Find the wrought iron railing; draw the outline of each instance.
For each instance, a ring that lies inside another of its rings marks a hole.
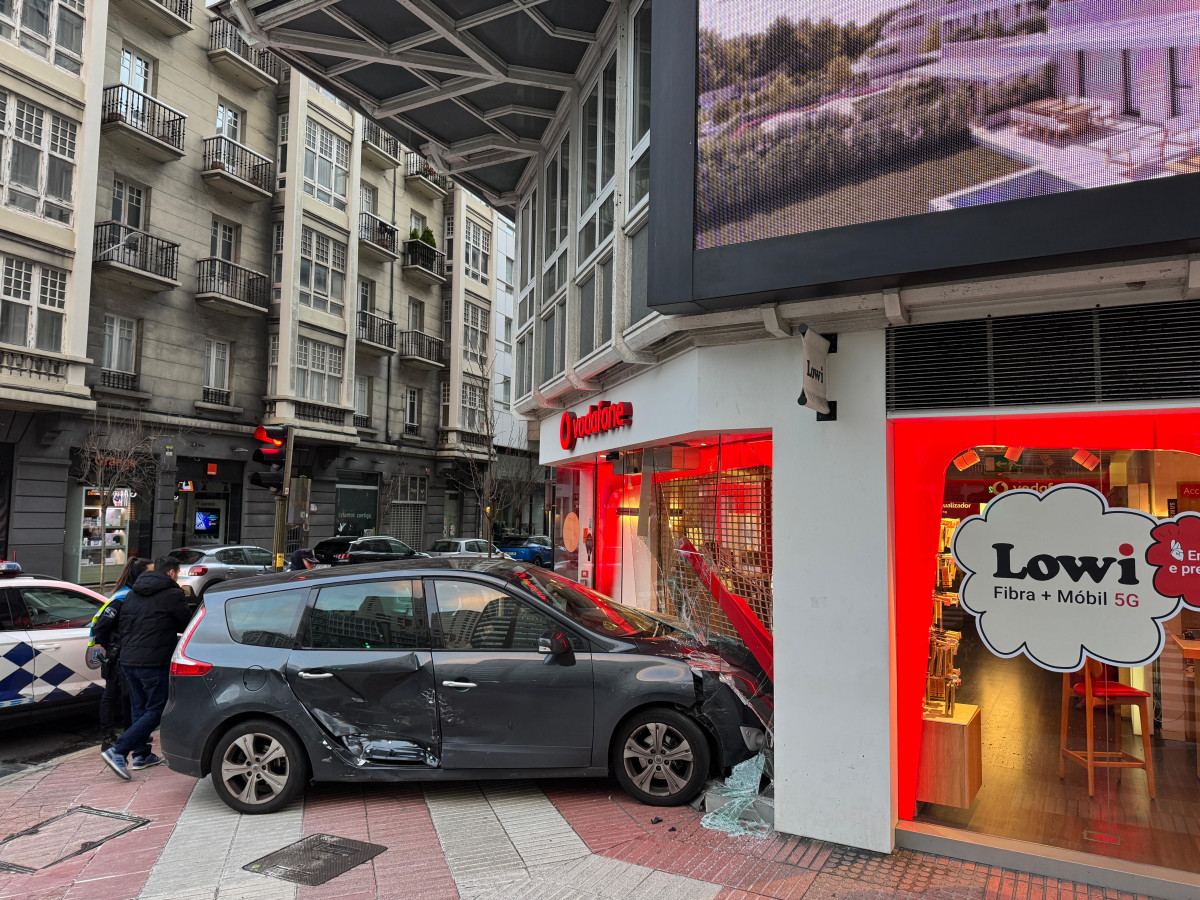
[[[273,164],[272,160],[227,137],[218,136],[204,139],[203,166],[204,171],[224,171],[241,180],[265,191],[274,191]]]
[[[339,426],[345,425],[345,411],[337,408],[305,401],[297,401],[295,405],[295,414],[298,419]]]
[[[267,310],[269,306],[269,288],[267,276],[215,257],[198,260],[197,277],[197,294],[214,294],[240,301]]]
[[[101,371],[101,384],[105,387],[131,391],[136,391],[138,386],[138,375],[135,373],[131,373],[105,369]]]
[[[231,406],[231,391],[205,387],[204,386],[202,396],[203,402],[216,405],[227,406]]]
[[[278,81],[281,75],[281,61],[272,53],[265,49],[251,47],[242,36],[238,29],[230,23],[220,19],[213,19],[210,37],[210,50],[226,49],[240,57],[270,77]]]
[[[441,339],[433,337],[417,331],[400,331],[398,344],[400,356],[415,357],[444,365],[444,343]]]
[[[363,212],[360,216],[360,224],[359,235],[361,240],[368,241],[392,253],[397,253],[397,228],[371,213]]]
[[[406,422],[404,425],[404,434],[410,436],[416,436],[420,434],[421,429],[419,423]]]
[[[115,221],[99,223],[95,226],[93,261],[97,263],[112,262],[124,265],[165,279],[176,280],[178,275],[178,244],[158,238],[143,231]]]
[[[184,148],[186,115],[159,102],[149,95],[123,84],[104,87],[102,107],[102,124],[123,123],[182,152]]]
[[[355,413],[353,417],[353,426],[357,429],[370,429],[370,416]]]
[[[162,7],[177,16],[189,22],[191,21],[191,17],[192,5],[191,0],[148,0]]]
[[[415,152],[409,152],[406,156],[406,164],[405,168],[406,176],[419,176],[429,181],[444,191],[448,190],[449,182],[447,176],[433,167],[426,158]]]
[[[419,267],[441,278],[445,278],[445,254],[420,240],[411,239],[404,242],[403,265]]]
[[[384,130],[375,122],[368,120],[364,123],[364,141],[372,145],[388,156],[398,160],[401,156],[400,143],[394,136]]]
[[[360,310],[357,315],[357,339],[366,341],[392,349],[396,349],[396,323],[384,317],[365,311]]]

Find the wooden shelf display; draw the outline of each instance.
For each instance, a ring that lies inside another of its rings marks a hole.
[[[981,712],[978,706],[958,703],[950,716],[927,713],[923,719],[918,778],[918,801],[962,808],[970,807],[983,782]]]

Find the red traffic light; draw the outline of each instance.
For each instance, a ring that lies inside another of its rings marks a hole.
[[[275,425],[259,425],[254,432],[254,439],[271,444],[275,447],[284,447],[287,441],[287,426]]]

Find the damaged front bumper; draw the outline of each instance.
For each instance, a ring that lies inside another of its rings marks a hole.
[[[701,721],[717,738],[721,751],[720,766],[724,771],[755,756],[768,741],[773,722],[773,699],[742,673],[732,672],[726,667],[700,668],[692,666],[697,692],[696,712]]]

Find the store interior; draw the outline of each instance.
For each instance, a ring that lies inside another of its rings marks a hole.
[[[1091,669],[1065,675],[1037,666],[1023,655],[1007,659],[994,655],[979,637],[974,617],[958,605],[959,572],[949,551],[956,526],[1004,491],[1021,488],[1042,492],[1058,484],[1086,484],[1106,495],[1110,506],[1136,509],[1162,519],[1200,508],[1200,457],[1183,452],[977,446],[960,452],[947,468],[937,555],[929,609],[930,639],[917,792],[917,821],[1200,874],[1200,789],[1195,662],[1187,655],[1200,649],[1200,612],[1184,608],[1165,622],[1165,650],[1151,665],[1129,669],[1091,663]],[[1090,699],[1093,711],[1093,764],[1105,758],[1123,766],[1092,765],[1093,792],[1089,794],[1086,709]]]

